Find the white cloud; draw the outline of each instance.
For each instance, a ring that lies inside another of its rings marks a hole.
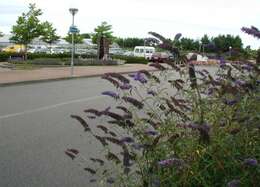
[[[71,22],[71,16],[67,10],[71,7],[78,7],[79,11],[75,18],[76,23],[82,32],[92,32],[95,27],[103,21],[107,21],[113,25],[113,30],[116,35],[124,37],[130,36],[146,37],[148,32],[152,30],[163,34],[171,38],[175,33],[180,32],[185,36],[197,38],[206,33],[212,36],[220,34],[227,34],[240,35],[246,45],[251,44],[254,48],[259,47],[258,41],[242,33],[240,27],[254,25],[260,29],[259,17],[258,15],[260,4],[259,0],[198,0],[159,0],[96,0],[92,1],[88,0],[66,0],[60,1],[56,0],[8,0],[10,1],[0,2],[0,28],[5,32],[9,32],[11,27],[15,22],[18,16],[24,11],[26,11],[29,2],[35,2],[39,8],[43,10],[44,14],[40,19],[47,20],[53,23],[58,30],[59,34],[65,35]]]

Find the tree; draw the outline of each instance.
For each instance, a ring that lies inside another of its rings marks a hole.
[[[112,25],[108,25],[108,23],[106,22],[102,22],[101,25],[97,26],[94,30],[95,33],[92,34],[92,39],[93,43],[97,44],[98,38],[102,36],[107,39],[108,39],[111,43],[114,38],[112,34],[114,33],[110,30],[112,29]]]
[[[200,42],[204,45],[208,45],[210,42],[210,40],[207,34],[206,34],[201,38]]]
[[[196,41],[190,38],[181,38],[177,43],[176,41],[176,46],[180,47],[181,48],[186,51],[196,51],[198,50],[200,45],[199,42],[200,41]]]
[[[96,33],[92,34],[92,39],[93,43],[98,44],[98,58],[101,59],[107,59],[107,55],[109,54],[109,44],[111,44],[114,38],[112,34],[113,32],[111,31],[112,27],[110,24],[109,26],[107,22],[102,22],[101,25],[97,26],[94,30],[95,32]]]
[[[4,35],[0,30],[0,37],[4,36]]]
[[[35,4],[29,4],[29,11],[26,13],[22,13],[22,16],[19,16],[17,22],[16,20],[16,25],[13,25],[11,33],[14,35],[9,39],[11,40],[15,42],[15,43],[22,44],[25,46],[25,59],[27,59],[27,48],[28,44],[32,42],[33,39],[39,37],[43,32],[43,28],[38,17],[42,15],[42,11],[41,9],[37,9]]]
[[[82,35],[78,33],[74,33],[74,40],[75,44],[79,44],[83,43],[83,39],[84,39]],[[69,34],[64,38],[65,40],[66,41],[70,43],[72,43],[72,34],[71,33],[67,33]]]
[[[80,35],[85,39],[90,39],[91,38],[91,34],[87,33],[84,33]]]
[[[227,35],[220,35],[214,38],[213,37],[213,41],[215,44],[216,48],[218,52],[228,52],[230,47],[232,47],[232,49],[235,49],[241,51],[243,46],[243,44],[241,38],[238,36],[233,36],[229,34]]]
[[[143,46],[144,44],[144,39],[142,38],[116,38],[115,40],[116,44],[117,42],[119,46],[125,48],[134,48],[136,46]]]
[[[42,22],[43,32],[42,41],[43,41],[49,44],[50,45],[57,41],[60,37],[56,34],[56,30],[57,29],[53,28],[53,25],[47,21],[43,23]]]

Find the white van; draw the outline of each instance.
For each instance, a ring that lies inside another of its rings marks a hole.
[[[134,56],[139,57],[145,57],[146,59],[150,59],[152,58],[152,54],[155,52],[155,48],[154,47],[144,46],[136,46],[134,49]]]

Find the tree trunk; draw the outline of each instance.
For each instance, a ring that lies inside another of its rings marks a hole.
[[[27,61],[28,57],[28,55],[27,50],[28,46],[29,45],[25,44],[24,56],[24,60]]]
[[[102,60],[104,56],[104,37],[101,35],[99,39],[98,55],[99,60]]]
[[[260,50],[259,48],[257,52],[256,63],[258,65],[260,65]]]

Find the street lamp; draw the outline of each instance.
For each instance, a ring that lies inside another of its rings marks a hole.
[[[71,60],[71,76],[73,76],[74,66],[73,68],[74,64],[74,57],[75,49],[74,36],[74,32],[75,34],[74,30],[72,33],[71,31],[72,37],[72,45]],[[72,15],[72,24],[71,28],[72,28],[76,27],[74,25],[74,18],[75,14],[79,11],[78,10],[77,8],[70,8],[69,10]]]
[[[232,46],[229,46],[229,55],[231,58],[232,54]]]

